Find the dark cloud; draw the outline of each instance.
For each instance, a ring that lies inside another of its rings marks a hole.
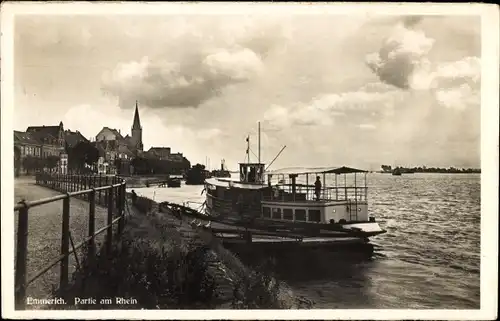
[[[152,58],[146,57],[138,62],[123,63],[117,66],[114,71],[104,76],[102,90],[117,97],[121,106],[125,108],[132,106],[135,100],[140,100],[144,105],[154,108],[175,108],[198,107],[212,98],[219,96],[229,87],[255,79],[264,69],[263,61],[275,48],[279,48],[287,39],[284,28],[278,23],[262,21],[256,18],[239,21],[232,18],[224,23],[216,20],[204,19],[189,25],[188,32],[182,33],[175,41],[176,45],[166,44],[163,53]]]
[[[434,43],[434,39],[428,38],[423,32],[408,28],[408,26],[412,26],[422,19],[419,17],[413,16],[404,19],[403,24],[399,24],[395,26],[391,34],[384,41],[378,52],[370,54],[366,58],[366,64],[379,78],[383,82],[402,89],[408,89],[412,87],[412,77],[417,69],[421,68],[426,63],[428,54]]]
[[[412,16],[407,16],[403,18],[403,24],[407,27],[412,27],[419,23],[423,18],[423,16],[417,15],[410,15]]]
[[[247,81],[260,72],[262,65],[260,58],[251,50],[245,48],[234,50],[228,50],[222,49],[217,52],[206,54],[197,54],[188,56],[177,62],[172,62],[160,59],[153,61],[146,58],[139,62],[133,62],[120,65],[110,75],[106,75],[103,84],[103,90],[119,98],[120,104],[123,108],[132,107],[135,100],[140,100],[142,104],[154,108],[170,107],[174,108],[197,107],[213,97],[218,95],[228,86]]]

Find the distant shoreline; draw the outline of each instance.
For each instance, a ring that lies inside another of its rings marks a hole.
[[[482,170],[478,170],[458,171],[449,171],[445,170],[437,171],[406,171],[403,169],[399,169],[402,175],[403,174],[421,174],[419,173],[428,174],[437,174],[435,173],[444,174],[480,174]],[[392,174],[394,172],[392,171],[376,171],[376,173],[388,174]]]

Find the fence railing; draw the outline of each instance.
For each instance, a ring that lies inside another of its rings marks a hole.
[[[122,233],[124,226],[124,216],[126,193],[126,183],[117,177],[99,176],[60,175],[44,173],[37,173],[35,183],[65,193],[53,197],[32,201],[22,201],[14,206],[14,213],[18,212],[17,251],[15,266],[15,293],[16,309],[23,309],[25,305],[27,286],[47,272],[53,267],[60,263],[59,288],[64,289],[68,286],[69,276],[69,257],[82,247],[87,244],[89,259],[93,259],[96,253],[95,237],[106,231],[105,246],[106,253],[111,252],[113,237],[113,225],[117,224],[117,237]],[[54,202],[63,200],[62,213],[61,238],[61,246],[60,255],[49,264],[28,278],[27,271],[28,237],[29,233],[28,229],[29,213],[30,209],[45,204]],[[89,201],[89,216],[88,235],[81,243],[74,245],[70,233],[71,200],[75,198],[83,199]],[[107,208],[107,222],[105,226],[96,231],[95,223],[96,204]],[[70,241],[72,246],[70,251]]]

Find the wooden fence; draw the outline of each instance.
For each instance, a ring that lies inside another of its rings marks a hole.
[[[15,293],[16,309],[24,309],[25,303],[27,286],[40,277],[60,262],[59,288],[63,289],[68,286],[69,272],[69,256],[86,244],[88,249],[89,258],[94,258],[96,252],[95,237],[106,231],[105,251],[110,253],[113,239],[113,225],[117,224],[117,237],[122,233],[124,226],[124,217],[126,197],[126,185],[124,181],[114,176],[98,176],[62,175],[43,173],[36,173],[36,184],[65,193],[64,194],[34,201],[22,201],[14,206],[14,213],[18,212],[17,251],[15,266]],[[60,255],[30,278],[27,277],[28,228],[29,212],[30,208],[54,202],[63,200],[62,212],[61,243]],[[75,245],[70,236],[70,203],[73,198],[83,199],[89,202],[89,214],[88,237],[80,243]],[[97,204],[107,208],[107,225],[96,231],[95,226],[95,208]],[[70,240],[72,247],[70,251]]]

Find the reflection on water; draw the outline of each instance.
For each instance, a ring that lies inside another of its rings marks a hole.
[[[292,253],[285,259],[278,260],[276,270],[297,293],[314,300],[317,308],[479,308],[480,300],[480,174],[414,174],[398,176],[383,174],[368,174],[368,191],[369,209],[388,233],[373,238],[372,242],[375,246],[375,255],[369,259],[353,259],[348,256],[321,252],[311,255]],[[205,196],[200,194],[204,186],[185,186],[178,188],[135,189],[138,194],[162,200],[181,203],[186,201],[203,202]],[[193,202],[192,207],[200,206]]]

